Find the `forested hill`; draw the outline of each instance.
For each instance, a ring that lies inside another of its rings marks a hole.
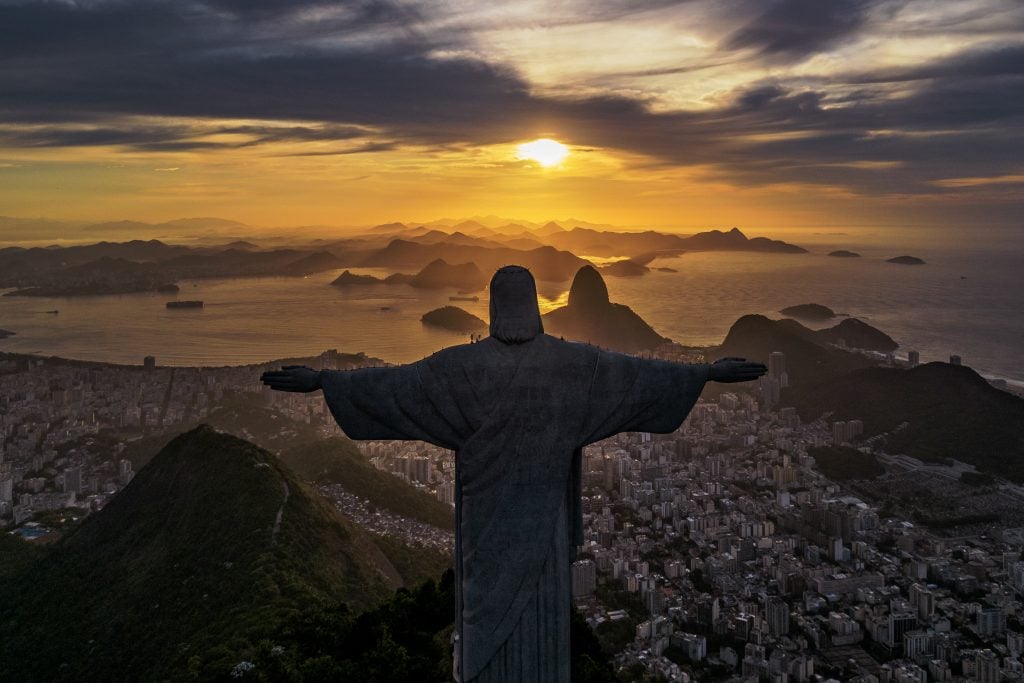
[[[204,426],[182,435],[166,446],[105,509],[90,517],[55,548],[0,587],[0,661],[4,662],[2,678],[13,681],[186,679],[197,670],[221,676],[248,657],[290,617],[311,606],[343,603],[356,610],[373,607],[402,585],[402,576],[370,535],[346,521],[267,451]]]

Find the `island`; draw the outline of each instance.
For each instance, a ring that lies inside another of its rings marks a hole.
[[[611,302],[606,284],[598,270],[589,264],[578,271],[571,286],[567,305],[543,315],[544,329],[550,334],[571,340],[594,344],[609,349],[625,353],[635,353],[652,350],[672,341],[659,334],[635,312],[627,306]]]
[[[655,270],[659,272],[672,273],[677,273],[680,272],[676,269],[669,267],[656,267]]]
[[[478,332],[488,329],[487,323],[478,317],[456,306],[444,306],[426,313],[421,317],[421,322],[428,325],[445,329],[450,331],[463,333]]]
[[[482,290],[486,285],[488,279],[477,265],[473,262],[451,264],[439,257],[426,265],[422,270],[412,277],[402,276],[401,280],[416,288],[427,289],[455,288],[462,293]],[[385,282],[393,282],[396,276],[390,276]]]
[[[359,275],[345,269],[330,285],[334,286],[344,286],[386,284],[403,284],[422,289],[431,289],[454,288],[458,290],[462,300],[478,300],[466,295],[470,292],[482,290],[486,283],[486,277],[475,263],[449,264],[443,259],[439,258],[430,262],[416,274],[394,273],[383,279],[367,275]]]
[[[917,257],[906,255],[902,255],[894,258],[887,259],[887,263],[893,263],[903,265],[924,265],[925,261]]]
[[[0,340],[4,339],[11,336],[15,335],[16,333],[12,331],[1,329],[0,330]]]
[[[346,269],[330,284],[336,286],[363,285],[382,284],[384,281],[373,276],[355,274]]]
[[[832,257],[845,258],[858,258],[862,256],[859,253],[847,250],[837,250],[829,253],[828,256]]]
[[[600,272],[611,276],[620,277],[635,277],[643,275],[650,271],[647,267],[630,259],[623,259],[600,268]]]
[[[832,319],[836,316],[835,312],[826,306],[814,303],[808,303],[788,307],[780,310],[779,312],[788,316],[799,319],[813,321],[823,321]]]

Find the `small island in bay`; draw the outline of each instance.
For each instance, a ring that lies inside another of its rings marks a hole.
[[[637,277],[649,272],[649,268],[630,259],[623,259],[600,268],[600,272],[606,275],[618,277]]]
[[[902,255],[894,258],[887,259],[887,263],[892,263],[904,265],[924,265],[925,261],[917,257],[906,255]]]
[[[453,288],[459,290],[460,295],[468,295],[469,292],[478,291],[484,288],[487,278],[475,263],[451,264],[442,259],[435,259],[415,274],[394,273],[383,279],[367,275],[359,275],[345,269],[331,284],[337,286],[386,284],[404,284],[421,289],[430,289]],[[474,300],[470,297],[465,296],[463,300]]]
[[[474,262],[451,264],[440,258],[429,263],[413,277],[401,276],[407,283],[416,288],[429,289],[456,288],[461,293],[483,290],[489,280]],[[396,276],[388,277],[387,282],[393,281]]]
[[[3,329],[0,329],[0,340],[7,338],[16,334],[15,332]]]
[[[829,253],[828,256],[832,257],[843,258],[858,258],[862,256],[859,253],[847,250],[837,250]]]
[[[837,315],[828,307],[815,303],[808,303],[788,307],[778,311],[784,315],[803,320],[818,321],[825,321],[833,318]]]
[[[445,306],[425,313],[420,320],[425,324],[455,332],[466,333],[486,330],[488,326],[482,319],[456,306]]]
[[[676,269],[669,267],[658,267],[654,269],[660,272],[671,273],[676,273],[680,272]]]
[[[373,276],[355,274],[346,269],[331,283],[334,286],[363,285],[382,284],[382,280]]]

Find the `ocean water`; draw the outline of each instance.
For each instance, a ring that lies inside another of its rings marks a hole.
[[[812,301],[865,320],[893,337],[901,345],[898,355],[917,349],[923,361],[947,359],[952,353],[983,374],[1024,384],[1024,369],[1018,359],[1024,347],[1024,248],[1014,233],[997,240],[956,239],[928,248],[902,248],[875,240],[857,244],[844,237],[822,237],[810,254],[693,253],[653,263],[677,269],[676,273],[652,272],[640,278],[606,278],[613,301],[629,305],[664,335],[687,345],[709,345],[721,342],[733,322],[746,312],[778,317],[779,308]],[[0,342],[0,350],[120,363],[141,363],[144,356],[153,354],[161,365],[235,365],[317,353],[330,348],[365,353],[393,362],[411,362],[441,348],[465,342],[467,337],[424,326],[419,319],[424,312],[449,303],[450,291],[424,291],[401,285],[338,288],[329,286],[340,270],[307,277],[184,281],[178,299],[202,299],[207,305],[203,310],[167,310],[168,295],[152,294],[65,298],[0,297],[0,327],[18,333]],[[570,283],[538,283],[542,309],[564,304]],[[925,258],[927,266],[904,266],[887,263],[883,259],[906,253]],[[486,292],[478,302],[453,303],[487,320]],[[828,250],[850,248],[863,254],[858,260],[827,257]],[[384,276],[389,270],[368,269],[355,271]]]

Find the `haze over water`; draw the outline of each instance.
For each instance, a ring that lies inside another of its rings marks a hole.
[[[702,346],[721,343],[733,322],[744,313],[760,313],[777,319],[782,307],[809,302],[824,304],[839,313],[861,318],[893,337],[900,345],[899,355],[916,348],[924,361],[945,359],[958,353],[968,365],[985,374],[1024,383],[1016,356],[1024,345],[1024,289],[1021,285],[1024,257],[1019,238],[1010,233],[991,233],[970,242],[960,234],[932,247],[902,246],[847,236],[817,236],[830,243],[794,239],[814,252],[796,255],[715,252],[691,253],[652,264],[677,269],[677,273],[652,272],[640,278],[606,278],[613,301],[629,305],[664,335],[684,344]],[[453,290],[429,291],[393,284],[339,289],[329,285],[340,270],[307,277],[185,281],[177,298],[205,300],[204,310],[166,310],[167,294],[63,298],[0,298],[0,327],[18,334],[0,342],[0,350],[138,365],[145,355],[155,355],[160,365],[233,365],[315,354],[330,348],[376,356],[390,362],[410,362],[441,348],[466,341],[467,337],[422,325],[421,314],[448,303]],[[541,306],[545,311],[565,303],[570,283],[540,282]],[[915,267],[885,263],[886,258],[905,253],[923,257],[928,265]],[[487,321],[486,291],[479,302],[453,302]],[[850,248],[864,255],[859,260],[827,257],[828,250]],[[387,270],[353,269],[362,273],[385,275]]]

